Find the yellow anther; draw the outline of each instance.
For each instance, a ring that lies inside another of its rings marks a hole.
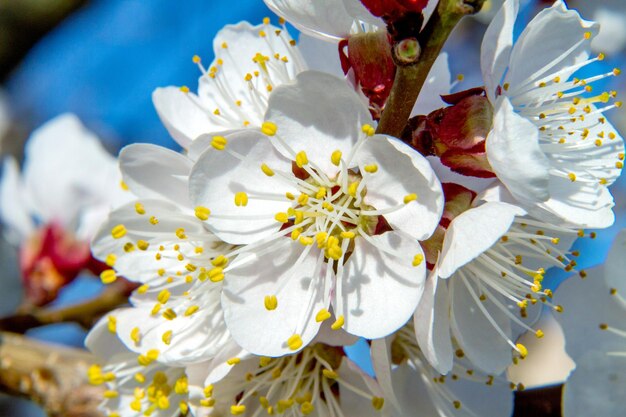
[[[329,212],[333,212],[334,210],[334,206],[330,203],[326,201],[325,200],[322,204],[322,207]]]
[[[135,205],[135,211],[140,215],[142,215],[146,213],[144,206],[140,203],[138,201]]]
[[[457,400],[454,400],[453,403],[453,407],[454,405],[455,409],[460,409],[461,407],[461,402]]]
[[[158,408],[164,410],[169,408],[170,407],[169,398],[165,396],[158,397],[157,404]]]
[[[539,338],[543,338],[544,336],[544,332],[540,329],[538,329],[535,333],[536,337]]]
[[[243,192],[237,192],[234,197],[234,201],[235,205],[239,207],[242,206],[247,206],[248,202],[248,197],[247,193]]]
[[[252,74],[248,73],[247,73],[244,78],[246,82],[247,81],[251,81],[253,77],[252,78]]]
[[[107,399],[117,398],[119,395],[120,394],[116,391],[112,390],[107,390],[103,392],[103,397]]]
[[[110,254],[106,256],[105,260],[105,264],[110,267],[113,267],[117,259],[117,256],[114,254]]]
[[[356,181],[351,183],[350,184],[348,187],[348,194],[352,197],[356,197],[357,192],[360,182]]]
[[[150,314],[154,316],[158,314],[162,306],[162,304],[158,303],[156,303],[153,307]]]
[[[268,25],[270,24],[270,18],[268,17],[264,17],[263,20],[263,24]]]
[[[588,39],[586,40],[590,39],[592,34],[590,33],[592,32],[585,32],[584,35],[584,39]]]
[[[407,204],[413,201],[417,200],[417,195],[413,193],[411,194],[409,194],[404,197],[404,203]]]
[[[368,136],[372,136],[375,134],[375,130],[372,126],[368,124],[364,124],[361,129],[363,133],[364,133]]]
[[[201,58],[197,55],[194,55],[192,58],[193,63],[197,64],[201,62]]]
[[[302,348],[303,342],[300,335],[298,334],[293,334],[287,341],[287,346],[293,351],[297,351],[301,346]]]
[[[216,267],[225,267],[228,263],[228,258],[223,255],[219,255],[212,260],[211,259],[211,264]]]
[[[373,408],[377,410],[381,410],[384,405],[384,398],[380,397],[373,397],[372,400],[372,404]]]
[[[269,166],[264,163],[261,165],[261,169],[264,174],[269,177],[274,176],[275,174],[274,172]]]
[[[413,259],[412,264],[415,267],[419,266],[423,262],[424,258],[423,254],[416,254]]]
[[[187,415],[189,410],[189,406],[185,401],[181,401],[179,404],[179,409],[181,414],[183,415]]]
[[[322,373],[326,378],[333,379],[337,379],[339,376],[336,371],[329,369],[323,369]]]
[[[145,383],[146,379],[145,375],[143,373],[139,372],[137,372],[136,374],[135,372],[134,378],[137,382],[141,384]]]
[[[305,246],[312,245],[314,240],[313,239],[312,237],[302,236],[300,236],[298,240],[301,244]]]
[[[138,240],[137,242],[137,246],[140,250],[144,250],[144,251],[148,249],[149,245],[149,244],[147,241],[143,240]]]
[[[269,136],[273,136],[276,134],[278,126],[274,123],[269,121],[264,121],[261,127],[261,132],[266,135]]]
[[[127,232],[126,228],[123,224],[119,224],[112,228],[111,233],[112,237],[115,239],[119,239],[125,236]]]
[[[137,345],[140,343],[141,337],[140,331],[139,327],[135,327],[131,330],[130,335],[130,337],[133,342]]]
[[[110,284],[116,281],[117,277],[116,272],[112,269],[107,269],[100,274],[100,278],[103,284]]]
[[[213,282],[219,282],[223,280],[225,276],[223,272],[223,268],[221,267],[216,267],[210,270],[209,269],[208,275],[209,279]]]
[[[169,308],[165,310],[162,315],[165,319],[170,320],[174,320],[177,316],[173,309]]]
[[[157,299],[161,304],[165,304],[169,299],[171,295],[170,291],[166,289],[164,289],[160,291],[157,297]]]
[[[334,330],[338,330],[344,325],[345,321],[345,319],[343,315],[340,315],[336,320],[331,326],[331,329]]]
[[[342,157],[342,153],[340,150],[336,150],[332,152],[331,157],[331,161],[333,165],[338,166],[339,166]]]
[[[523,359],[527,356],[528,352],[527,348],[522,344],[521,343],[517,343],[516,346],[518,352],[521,358]]]
[[[128,253],[129,253],[135,250],[135,246],[131,242],[127,242],[123,247],[123,250]]]
[[[278,304],[277,297],[274,295],[268,295],[264,297],[264,304],[265,308],[269,311],[275,310],[276,309]]]
[[[199,306],[197,305],[193,305],[189,307],[188,307],[185,312],[184,315],[186,316],[190,316],[197,312],[199,310]]]
[[[301,151],[296,154],[296,160],[295,158],[296,165],[300,168],[308,164],[308,158],[305,151]]]
[[[291,233],[291,239],[295,241],[296,239],[297,241],[302,232],[302,229],[298,228],[299,229],[294,229]]]
[[[108,318],[107,327],[110,333],[116,333],[116,328],[117,320],[115,316],[109,315]]]
[[[227,364],[232,366],[233,365],[239,364],[241,361],[242,360],[238,357],[232,357],[234,358],[229,358],[226,362]]]
[[[155,225],[159,223],[159,221],[155,216],[151,216],[149,219],[149,222],[153,225]]]
[[[356,235],[354,232],[350,231],[345,231],[341,232],[340,236],[345,239],[353,239]]]
[[[316,197],[317,199],[321,199],[325,197],[327,193],[327,189],[324,187],[319,187],[318,192],[317,190]]]
[[[231,414],[234,415],[240,415],[244,414],[246,410],[246,406],[244,405],[231,405],[230,410]]]
[[[221,136],[213,136],[211,143],[211,146],[215,149],[221,151],[225,149],[228,141],[225,137]]]
[[[300,205],[305,205],[308,203],[309,199],[309,195],[304,193],[302,193],[298,198],[297,200]]]
[[[275,220],[281,223],[286,223],[289,221],[288,214],[283,212],[280,212],[275,215]]]
[[[186,94],[190,92],[190,89],[186,86],[182,86],[178,89],[182,92]]]
[[[162,336],[162,340],[166,345],[170,345],[172,336],[172,330],[167,330],[169,331],[164,332]]]
[[[178,228],[177,230],[176,228],[175,235],[180,239],[186,239],[187,237],[185,233],[185,229],[183,228]]]
[[[372,174],[376,172],[377,172],[378,168],[379,167],[375,164],[372,164],[364,166],[364,170],[369,173]]]
[[[314,411],[314,407],[311,402],[307,401],[306,401],[302,403],[300,407],[300,410],[303,415],[307,415],[313,412]]]

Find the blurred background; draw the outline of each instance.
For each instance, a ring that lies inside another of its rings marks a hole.
[[[178,149],[161,124],[151,102],[151,93],[157,86],[188,85],[194,91],[199,73],[191,58],[196,53],[207,63],[213,59],[212,40],[217,31],[226,24],[247,20],[255,24],[271,14],[261,0],[184,0],[20,0],[16,1],[0,1],[0,152],[1,156],[11,155],[22,161],[24,143],[32,130],[59,114],[70,112],[77,114],[84,124],[99,136],[108,150],[115,155],[123,145],[135,142],[148,142]],[[570,0],[568,6],[580,9],[585,18],[600,21],[603,26],[596,47],[606,54],[606,59],[587,70],[597,74],[622,66],[626,58],[626,2],[622,0]],[[455,31],[447,46],[453,76],[463,74],[463,80],[455,89],[465,89],[482,84],[479,69],[479,46],[487,24],[502,1],[488,0],[484,11],[477,17],[465,19]],[[608,247],[617,231],[626,226],[626,176],[612,187],[616,202],[617,222],[611,229],[598,231],[596,239],[583,239],[576,244],[581,253],[578,264],[581,269],[603,262]],[[21,305],[23,292],[15,248],[0,236],[0,317],[11,315]],[[32,329],[27,334],[37,339],[82,347],[85,331],[74,324],[60,324]],[[62,291],[51,307],[68,305],[95,296],[103,290],[99,281],[88,276],[81,276]],[[0,416],[39,416],[43,413],[28,402],[0,395]],[[527,21],[541,8],[551,3],[541,0],[525,0],[517,28],[519,33]],[[626,86],[622,77],[610,77],[598,82],[596,89],[623,92]],[[609,112],[609,118],[623,134],[626,130],[626,107]],[[567,275],[563,273],[552,273],[549,286],[555,288]]]

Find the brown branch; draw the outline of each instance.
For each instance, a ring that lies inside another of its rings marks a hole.
[[[45,308],[43,309],[35,309],[29,312],[18,314],[0,319],[0,331],[5,331],[17,333],[23,333],[29,329],[49,324],[67,322],[75,322],[88,329],[92,326],[99,317],[115,308],[127,303],[128,299],[129,287],[127,283],[119,282],[108,287],[100,294],[94,298],[82,303],[62,308],[56,309]]]
[[[20,335],[0,332],[0,391],[11,395],[25,397],[41,405],[50,417],[103,417],[96,408],[102,399],[103,388],[90,385],[87,379],[87,368],[96,361],[91,354],[83,350],[38,342]]]
[[[393,136],[400,137],[408,121],[411,111],[433,65],[451,32],[463,16],[475,13],[481,9],[484,0],[440,0],[428,22],[417,38],[421,51],[413,63],[406,62],[394,55],[396,62],[404,62],[397,67],[393,86],[378,126],[377,132]],[[394,48],[393,53],[397,55],[397,49]]]

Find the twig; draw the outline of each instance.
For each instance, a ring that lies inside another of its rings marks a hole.
[[[405,62],[397,67],[393,86],[378,126],[377,132],[393,136],[400,137],[410,116],[411,111],[433,65],[440,53],[442,48],[453,29],[463,16],[475,13],[480,10],[485,0],[440,0],[437,7],[424,28],[419,34],[417,39],[422,52],[416,57],[416,61],[412,63]],[[398,50],[394,48],[394,55]],[[397,63],[403,59],[397,59]]]
[[[86,328],[90,328],[99,317],[109,311],[124,304],[128,301],[129,285],[124,283],[115,283],[104,290],[101,294],[94,298],[82,303],[58,309],[39,309],[26,313],[22,313],[0,319],[0,330],[18,333],[22,333],[32,328],[49,324],[65,322],[75,322]]]
[[[93,356],[83,350],[48,344],[32,340],[20,335],[0,331],[0,391],[11,395],[25,397],[41,405],[50,417],[103,417],[97,408],[101,400],[104,388],[90,385],[87,378],[87,368],[96,361]]]

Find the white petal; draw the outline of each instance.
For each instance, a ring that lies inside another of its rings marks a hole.
[[[439,282],[438,274],[434,273],[428,277],[423,295],[414,314],[414,325],[417,341],[423,353],[430,363],[439,373],[444,375],[451,371],[453,364],[453,352],[451,339],[449,315],[450,309],[450,303],[448,295],[447,284],[443,281]]]
[[[127,146],[120,152],[119,160],[124,180],[134,194],[141,198],[151,199],[159,198],[175,202],[181,206],[190,207],[188,193],[188,178],[193,164],[188,158],[181,154],[162,147],[150,144],[133,144]]]
[[[115,268],[118,274],[132,281],[148,283],[152,286],[164,285],[168,276],[176,276],[181,273],[185,275],[191,274],[186,268],[190,257],[197,257],[196,247],[203,247],[207,262],[218,249],[219,240],[212,234],[205,230],[203,223],[193,215],[182,213],[179,207],[171,203],[153,200],[141,200],[145,214],[139,215],[133,202],[114,211],[103,224],[92,243],[92,252],[96,258],[105,261],[109,254],[116,255]],[[122,239],[114,239],[111,233],[112,229],[120,224],[124,225],[126,233]],[[150,245],[144,250],[139,249],[136,244],[141,239]],[[181,228],[188,237],[181,240],[175,233]],[[128,251],[123,248],[129,243],[134,244],[134,250]],[[153,216],[159,220],[155,225],[148,220]],[[184,258],[179,261],[178,254],[183,254]],[[173,247],[178,244],[178,251]],[[191,275],[197,275],[197,271]]]
[[[341,65],[339,57],[338,46],[334,43],[326,42],[316,37],[310,36],[305,33],[300,33],[298,46],[306,62],[309,69],[328,73],[339,78],[345,77]]]
[[[370,351],[372,364],[377,380],[384,396],[386,402],[399,410],[401,409],[400,404],[395,394],[394,389],[392,373],[391,352],[391,344],[392,338],[388,337],[383,339],[375,339],[371,341],[371,347]]]
[[[337,171],[337,167],[332,164],[330,157],[333,151],[340,149],[344,155],[348,155],[352,147],[362,134],[361,125],[373,123],[369,111],[352,88],[343,80],[322,72],[308,71],[298,74],[294,83],[276,88],[271,94],[265,119],[278,125],[278,134],[291,148],[293,152],[305,151],[309,160],[315,163],[323,172],[332,177]],[[275,144],[278,150],[288,158],[293,159],[295,155],[276,142]]]
[[[488,202],[478,207],[472,208],[454,218],[447,229],[440,258],[438,275],[443,278],[448,278],[459,268],[476,258],[496,243],[509,229],[515,217],[526,214],[524,210],[516,206],[499,202]]]
[[[488,134],[486,141],[486,149],[488,160],[498,177],[518,200],[530,202],[539,202],[546,201],[549,197],[548,187],[549,183],[549,161],[539,147],[539,133],[534,124],[516,113],[507,97],[501,97],[496,107],[493,130]]]
[[[257,132],[249,130],[229,135],[227,149],[223,151],[210,148],[195,163],[189,180],[190,194],[193,205],[206,207],[212,212],[206,223],[211,230],[224,241],[235,244],[244,244],[254,242],[279,230],[282,225],[273,218],[277,213],[286,211],[291,203],[285,196],[286,191],[296,193],[295,188],[290,184],[283,182],[278,174],[271,177],[266,176],[261,169],[263,162],[273,170],[285,172],[291,176],[291,164],[276,152],[266,137]],[[240,192],[246,192],[250,199],[246,206],[235,206],[235,195]]]
[[[536,81],[538,78],[572,66],[588,59],[590,40],[585,40],[585,33],[590,32],[592,36],[598,32],[598,24],[582,20],[576,10],[568,10],[563,0],[557,0],[552,7],[543,10],[528,24],[515,44],[511,52],[509,70],[505,78],[510,85],[509,91],[513,91],[519,86]],[[566,73],[560,76],[565,80],[572,72]]]
[[[35,226],[29,214],[25,194],[27,191],[23,185],[18,166],[14,158],[6,157],[3,162],[2,176],[0,182],[0,218],[10,241],[13,245],[18,245],[26,239],[34,230]]]
[[[265,24],[253,26],[244,21],[234,25],[228,25],[219,31],[212,43],[216,59],[210,66],[216,69],[213,76],[203,76],[199,78],[198,94],[201,103],[210,116],[213,128],[205,133],[244,128],[246,126],[259,127],[262,122],[271,88],[292,81],[296,74],[307,68],[298,48],[289,44],[292,40],[287,31],[275,26]],[[247,74],[260,74],[247,81]],[[257,60],[262,56],[263,61]]]
[[[157,88],[152,94],[152,100],[158,115],[160,119],[174,140],[184,148],[188,148],[192,141],[201,134],[217,130],[206,111],[193,102],[199,98],[194,94],[182,92],[178,87],[168,86],[170,87]]]
[[[394,229],[401,230],[418,240],[425,240],[431,235],[438,224],[443,208],[443,194],[440,183],[427,160],[407,145],[396,139],[379,135],[367,139],[355,156],[367,187],[365,202],[379,210],[404,204],[404,198],[410,194],[417,194],[417,200],[412,201],[395,211],[384,215],[384,217]],[[378,167],[378,171],[374,173],[368,173],[363,167],[375,163]]]
[[[550,176],[550,199],[534,207],[526,205],[530,213],[534,216],[548,222],[552,222],[566,227],[583,228],[605,228],[614,224],[615,216],[612,210],[614,203],[613,197],[606,187],[599,187],[594,184],[585,184],[577,181],[573,182],[566,178]]]
[[[468,289],[462,281],[459,276],[452,276],[449,282],[449,288],[451,304],[451,321],[452,333],[470,361],[483,372],[496,375],[502,373],[512,361],[512,348],[496,330],[494,326],[480,308],[481,305],[493,321],[503,332],[506,337],[511,338],[510,320],[489,298],[483,302],[478,300],[477,290],[472,286],[476,298],[472,297]]]
[[[618,293],[622,294],[626,294],[626,242],[626,229],[621,231],[615,238],[606,259],[604,268],[605,280],[609,287],[617,289]]]
[[[346,263],[341,283],[342,287],[340,300],[335,298],[333,305],[337,315],[345,317],[345,329],[350,333],[370,339],[387,336],[407,322],[413,313],[422,294],[426,273],[425,268],[426,262],[421,262],[416,268],[412,263],[415,255],[424,256],[421,247],[417,241],[398,232],[391,231],[380,235],[372,236],[367,239],[356,237],[354,251]]]
[[[626,415],[626,404],[623,400],[624,392],[626,392],[626,362],[623,357],[610,356],[604,351],[594,349],[586,352],[576,360],[576,368],[565,383],[563,395],[563,417],[592,416],[617,416]]]
[[[109,324],[109,315],[115,316],[117,310],[114,310],[100,319],[90,330],[84,342],[86,347],[93,353],[100,358],[110,360],[113,356],[128,352],[126,348],[118,338],[116,334],[110,332],[108,328]]]
[[[119,310],[115,314],[117,321],[117,333],[128,349],[140,354],[152,349],[159,349],[159,362],[170,365],[183,365],[210,359],[222,350],[229,338],[219,306],[219,287],[206,294],[205,300],[197,300],[203,303],[199,311],[187,317],[184,312],[192,304],[188,302],[177,303],[173,308],[179,315],[173,320],[166,319],[159,314],[152,315],[150,306],[144,306]],[[131,337],[131,333],[135,327],[139,329],[140,341],[136,342]],[[166,344],[163,339],[163,334],[168,331],[172,331],[171,342]]]
[[[518,0],[507,0],[502,6],[491,22],[485,33],[481,47],[481,70],[487,93],[490,101],[495,102],[495,90],[502,80],[505,71],[509,63],[509,59],[513,43],[513,30],[519,7]]]
[[[587,277],[583,280],[575,276],[570,277],[558,287],[554,294],[554,303],[563,306],[563,314],[555,314],[556,319],[560,322],[565,336],[567,352],[575,361],[591,348],[601,349],[605,351],[624,351],[624,338],[609,331],[600,329],[599,324],[607,324],[619,329],[623,329],[625,309],[616,297],[611,295],[609,288],[604,281],[604,270],[601,266],[587,271]]]
[[[411,113],[411,116],[428,114],[435,110],[446,106],[440,96],[449,94],[451,89],[451,76],[448,61],[448,53],[442,53],[436,59],[422,88]]]
[[[320,0],[313,2],[306,0],[264,0],[267,6],[276,14],[283,17],[301,31],[310,35],[331,40],[339,40],[348,37],[354,20],[354,17],[349,14],[345,6],[343,1],[329,0]]]
[[[74,115],[64,114],[48,122],[35,131],[28,140],[25,151],[25,162],[23,170],[24,185],[29,191],[31,209],[44,222],[55,220],[66,226],[73,222],[82,208],[92,204],[110,204],[111,199],[121,192],[119,185],[120,176],[115,159],[104,150],[96,136],[87,130]]]
[[[276,356],[293,353],[285,342],[293,335],[299,334],[303,342],[302,347],[306,346],[317,334],[320,324],[315,321],[315,316],[320,309],[329,307],[323,301],[329,297],[323,293],[324,284],[321,261],[318,248],[304,247],[288,238],[282,238],[269,249],[256,253],[242,255],[244,264],[227,271],[222,299],[226,323],[234,339],[246,350],[257,355]],[[278,306],[272,310],[266,310],[265,303],[265,296],[276,296]]]

